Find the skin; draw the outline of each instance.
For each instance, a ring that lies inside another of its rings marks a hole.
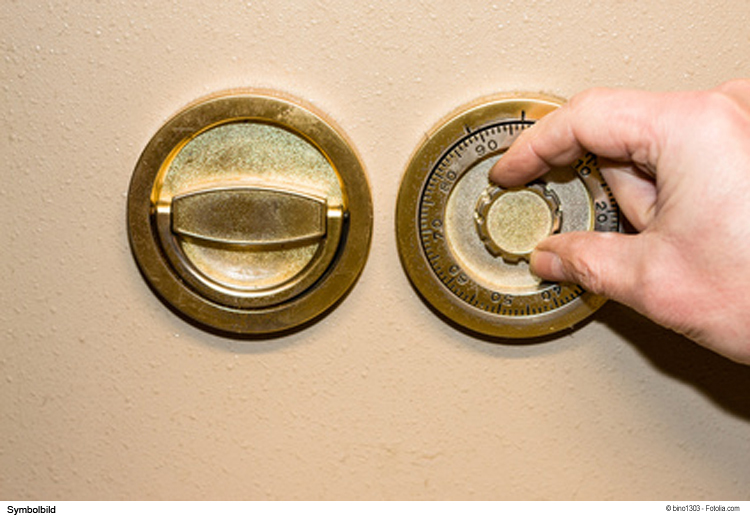
[[[750,364],[750,80],[735,80],[708,91],[660,93],[595,88],[582,93],[523,133],[490,171],[490,179],[503,187],[520,186],[541,176],[552,167],[568,165],[588,151],[598,155],[602,173],[637,234],[579,232],[554,235],[540,243],[530,258],[533,272],[546,280],[575,282],[589,290],[630,306],[661,325],[683,334],[711,350],[742,363]]]

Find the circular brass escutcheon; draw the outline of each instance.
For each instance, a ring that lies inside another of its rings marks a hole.
[[[543,95],[507,94],[481,99],[455,111],[434,128],[414,153],[405,172],[399,192],[396,215],[398,248],[402,264],[411,282],[422,297],[447,319],[470,331],[485,335],[504,338],[527,338],[547,335],[569,328],[589,316],[604,303],[605,299],[585,291],[579,285],[544,282],[529,271],[529,258],[536,245],[550,235],[574,231],[621,231],[620,211],[598,168],[595,155],[587,154],[567,167],[553,169],[541,178],[522,187],[507,189],[488,183],[488,171],[523,131],[560,106],[565,100]]]
[[[160,296],[182,314],[213,329],[238,334],[262,335],[286,331],[303,325],[329,310],[354,284],[366,261],[372,231],[372,201],[365,171],[350,143],[334,124],[311,107],[285,95],[269,92],[236,90],[212,95],[191,104],[168,121],[149,142],[135,167],[128,196],[128,224],[131,247],[143,275]]]

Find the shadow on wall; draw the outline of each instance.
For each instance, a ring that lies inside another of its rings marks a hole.
[[[750,422],[750,366],[739,364],[713,353],[689,340],[657,325],[634,311],[617,303],[609,302],[598,312],[597,318],[634,346],[658,369],[663,373],[693,386],[727,411]]]

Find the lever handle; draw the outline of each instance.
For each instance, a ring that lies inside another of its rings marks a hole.
[[[312,243],[326,236],[327,228],[327,205],[325,200],[292,191],[255,187],[228,187],[197,191],[174,196],[171,207],[171,227],[175,234],[222,246],[238,246],[248,249],[269,250]]]
[[[298,295],[317,281],[327,269],[336,254],[342,234],[345,218],[343,206],[329,205],[326,200],[294,191],[252,186],[232,186],[187,192],[173,197],[172,202],[156,208],[156,222],[163,249],[183,279],[208,298],[229,306],[247,308],[277,304]],[[236,250],[268,252],[317,243],[318,247],[312,261],[291,280],[269,289],[252,289],[228,288],[199,272],[184,253],[180,240],[193,240],[228,250]]]

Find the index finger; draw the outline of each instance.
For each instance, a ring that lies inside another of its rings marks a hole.
[[[664,111],[664,96],[646,92],[597,88],[589,90],[575,96],[559,109],[546,116],[520,136],[490,171],[490,179],[501,186],[508,187],[519,186],[541,176],[555,166],[564,166],[572,163],[587,151],[612,160],[632,162],[649,174],[654,175],[659,149],[658,141],[659,111]]]

